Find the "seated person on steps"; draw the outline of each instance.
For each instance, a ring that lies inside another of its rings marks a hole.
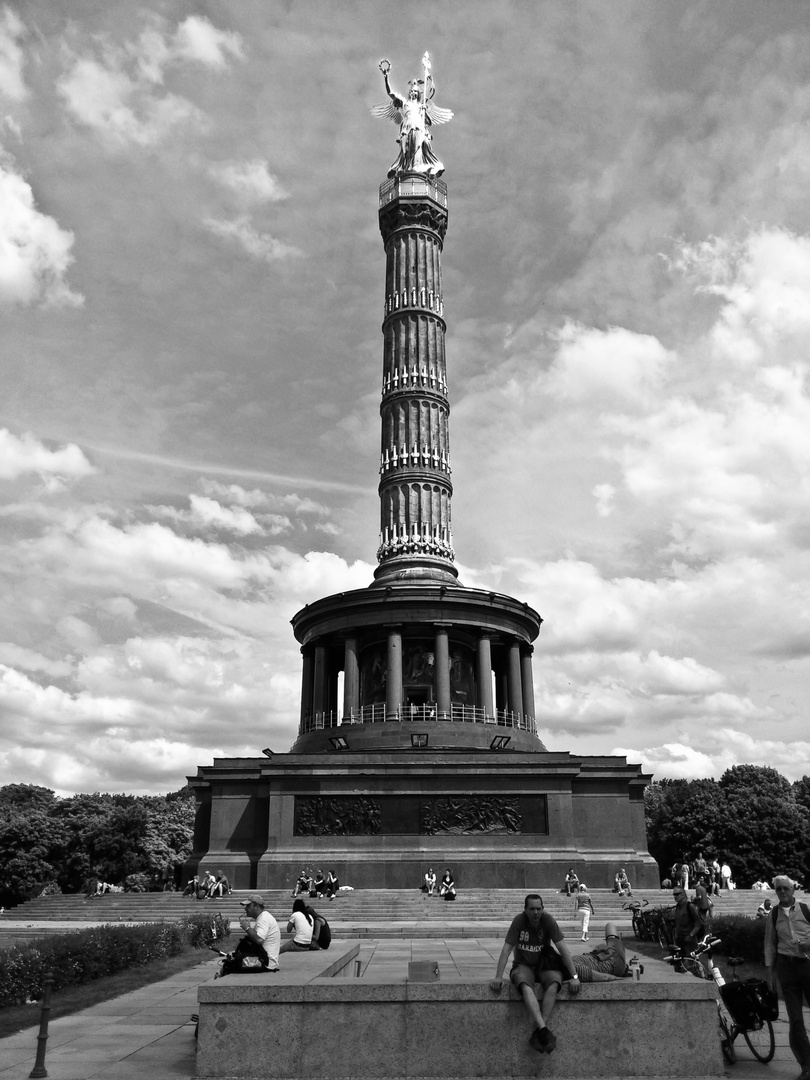
[[[435,871],[430,867],[425,875],[422,890],[432,897],[436,888],[437,879]]]
[[[625,895],[632,896],[632,891],[628,877],[624,868],[622,868],[617,874],[614,880],[614,884],[613,891],[618,893],[621,896]]]
[[[227,878],[221,870],[216,872],[216,876],[209,886],[208,895],[209,898],[222,897],[229,894],[230,890],[229,882]]]
[[[456,896],[456,887],[450,869],[446,869],[441,881],[439,891],[439,895],[446,900],[455,900]]]

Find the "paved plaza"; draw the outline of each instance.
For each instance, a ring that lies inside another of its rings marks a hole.
[[[194,1026],[190,1018],[197,1010],[197,986],[213,979],[218,969],[218,962],[213,958],[169,978],[51,1023],[45,1064],[50,1080],[88,1080],[98,1076],[110,1080],[187,1080],[195,1075]],[[366,939],[361,945],[362,973],[389,981],[405,981],[409,961],[428,960],[438,962],[441,977],[488,981],[493,975],[502,939],[465,939],[441,940]],[[799,1070],[788,1048],[787,1025],[782,1019],[776,1023],[776,1057],[767,1067],[754,1060],[741,1036],[736,1043],[738,1064],[726,1067],[726,1075],[741,1080],[793,1080]],[[35,1061],[37,1044],[37,1027],[0,1040],[0,1080],[27,1080]],[[662,962],[644,959],[644,980],[657,981],[673,980],[671,969]],[[570,942],[573,952],[587,948],[582,942]],[[286,964],[295,964],[295,957],[284,956]],[[628,942],[628,959],[632,954],[632,942]]]

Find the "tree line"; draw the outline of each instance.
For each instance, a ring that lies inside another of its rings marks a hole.
[[[92,887],[96,879],[137,889],[156,889],[179,884],[179,874],[192,849],[195,802],[189,787],[163,796],[137,796],[94,793],[60,798],[47,788],[24,784],[0,786],[0,904],[12,905],[47,891],[78,892]],[[718,779],[653,781],[644,792],[648,846],[665,879],[672,863],[691,862],[698,854],[730,863],[737,886],[747,888],[756,880],[771,881],[775,873],[785,873],[810,886],[810,775],[792,783],[771,768],[743,764],[729,769]]]
[[[156,889],[177,883],[178,875],[192,848],[195,807],[194,795],[188,787],[163,796],[141,796],[95,793],[59,798],[48,788],[25,784],[12,784],[0,787],[0,904],[12,905],[47,891],[74,893],[94,888],[97,880],[138,890]]]
[[[658,863],[663,878],[669,876],[669,868],[675,863],[691,862],[699,855],[729,863],[737,887],[748,888],[758,879],[770,883],[777,873],[786,873],[802,884],[810,884],[810,777],[806,776],[792,783],[772,768],[740,764],[727,770],[719,779],[663,780],[652,782],[645,791],[645,803],[648,849]]]

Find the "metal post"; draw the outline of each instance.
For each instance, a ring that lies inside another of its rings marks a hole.
[[[51,996],[54,979],[53,973],[49,972],[44,975],[40,1025],[36,1060],[33,1068],[28,1077],[33,1078],[43,1078],[48,1076],[44,1063],[48,1033],[49,1015],[51,1007]]]

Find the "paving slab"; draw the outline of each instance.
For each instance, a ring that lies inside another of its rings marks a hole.
[[[196,1047],[191,1013],[196,1012],[197,986],[212,980],[218,969],[217,960],[207,959],[202,964],[147,987],[50,1023],[46,1065],[50,1080],[142,1080],[191,1080],[194,1076]],[[502,942],[503,926],[494,933],[482,933],[478,939],[378,940],[367,938],[360,947],[363,975],[376,980],[389,977],[398,982],[406,979],[407,963],[413,959],[436,959],[446,977],[488,980],[493,973]],[[754,1059],[741,1036],[735,1043],[739,1061],[725,1070],[728,1080],[794,1080],[799,1071],[788,1045],[788,1026],[784,1019],[775,1023],[776,1056],[766,1067]],[[37,1027],[0,1039],[0,1080],[27,1080],[37,1053]],[[674,975],[668,964],[643,958],[645,982],[672,981]],[[595,944],[568,940],[573,953],[584,951]],[[628,942],[628,957],[632,955],[632,940]]]

